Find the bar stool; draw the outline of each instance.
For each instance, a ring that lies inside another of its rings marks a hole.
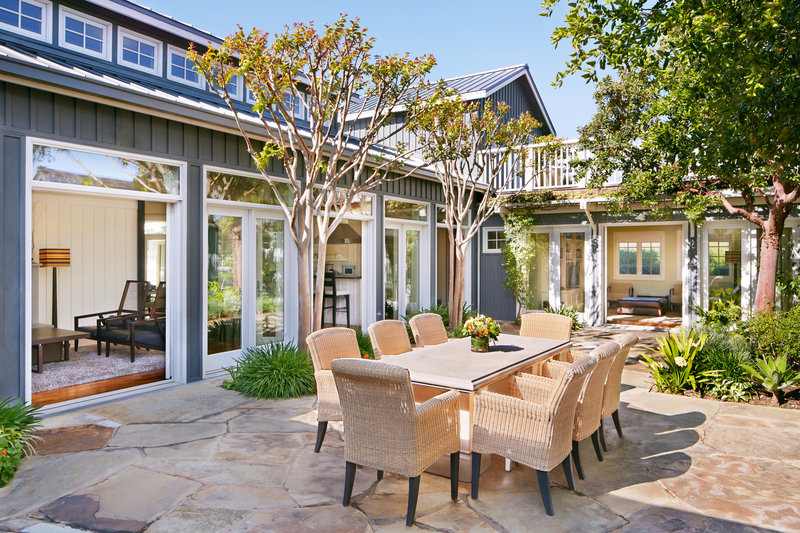
[[[327,272],[324,274],[323,305],[323,316],[326,309],[332,309],[332,325],[336,327],[336,313],[339,311],[346,311],[346,325],[350,328],[350,295],[348,291],[337,291],[336,282],[336,276],[335,272]],[[337,307],[337,301],[340,297],[344,299],[344,306]],[[330,305],[326,305],[326,301],[330,301]]]

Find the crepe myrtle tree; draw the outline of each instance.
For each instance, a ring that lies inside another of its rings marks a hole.
[[[449,245],[449,277],[447,291],[447,305],[452,329],[461,324],[462,317],[467,247],[485,222],[497,211],[503,202],[502,193],[510,187],[523,185],[533,174],[526,170],[533,130],[542,125],[527,112],[515,117],[509,116],[510,108],[505,102],[484,101],[467,101],[440,83],[418,111],[410,124],[412,130],[421,141],[423,157],[430,166],[442,187],[444,202],[444,216]],[[537,140],[555,143],[555,139],[549,136]]]
[[[611,70],[615,75],[600,81],[595,96],[599,109],[590,123],[580,131],[581,144],[595,155],[587,164],[595,185],[602,185],[615,169],[621,169],[624,178],[615,198],[623,209],[637,203],[652,207],[667,198],[684,207],[689,217],[700,222],[708,208],[719,207],[758,226],[762,231],[755,310],[769,312],[773,307],[783,226],[800,195],[800,30],[800,3],[759,0],[710,0],[702,3],[691,0],[637,0],[609,3],[604,0],[571,0],[564,24],[552,34],[555,45],[565,40],[574,47],[565,69],[556,80],[577,72],[589,81],[598,81],[598,70]],[[544,0],[545,15],[550,15],[561,0]]]
[[[255,29],[248,33],[241,28],[217,46],[210,44],[203,54],[192,47],[189,55],[214,92],[227,103],[253,160],[283,210],[297,250],[299,277],[299,337],[303,342],[310,331],[321,328],[325,257],[328,239],[345,215],[355,198],[385,181],[406,176],[416,169],[407,164],[412,152],[403,145],[382,149],[383,142],[405,128],[406,124],[392,120],[391,110],[416,99],[435,61],[431,55],[413,58],[408,55],[377,55],[373,53],[374,41],[356,19],[342,15],[335,22],[319,29],[312,23],[297,23],[275,36]],[[252,113],[241,113],[233,101],[228,87],[242,78],[253,102]],[[313,297],[309,272],[313,238],[318,246]],[[287,185],[278,178],[288,179],[292,194],[286,199],[279,189]],[[283,174],[270,171],[270,162],[273,158],[281,163]],[[294,111],[297,104],[305,108],[306,119],[299,119]],[[363,118],[358,126],[352,116]]]

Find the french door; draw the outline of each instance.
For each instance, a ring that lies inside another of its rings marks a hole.
[[[284,222],[281,216],[259,210],[209,206],[207,221],[207,324],[205,373],[209,374],[231,365],[243,349],[284,340],[286,329],[286,305],[285,290],[286,264],[285,251],[286,235]]]
[[[410,313],[419,311],[427,305],[429,300],[425,282],[429,275],[430,254],[425,245],[427,237],[425,225],[393,222],[387,221],[385,225],[384,245],[384,280],[385,302],[385,319],[397,319]]]

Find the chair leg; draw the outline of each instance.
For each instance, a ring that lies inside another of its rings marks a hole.
[[[602,419],[601,418],[599,432],[599,437],[600,443],[604,453],[608,453],[608,449],[606,443],[604,433],[604,424]]]
[[[620,411],[616,410],[612,413],[612,418],[617,432],[620,438],[623,438],[623,435],[619,418],[619,412]]]
[[[384,475],[384,471],[382,470],[378,470],[377,473],[377,480],[380,481],[382,480]]]
[[[409,487],[408,504],[406,526],[410,527],[413,523],[415,515],[419,492],[420,480],[420,476],[417,476],[409,478]]]
[[[350,325],[350,302],[349,295],[346,295],[346,314],[347,326],[349,329]]]
[[[575,464],[576,469],[579,479],[584,480],[584,476],[581,465],[579,453],[579,441],[572,441],[572,459]]]
[[[562,461],[562,465],[565,476],[569,489],[575,491],[575,487],[573,475],[572,470],[572,464],[571,459],[568,454],[567,457]]]
[[[550,481],[549,472],[541,471],[537,470],[537,478],[543,503],[548,516],[553,516],[554,514],[552,504],[552,499],[550,489]]]
[[[599,430],[596,430],[591,436],[592,441],[598,460],[602,462],[603,461],[603,457],[599,442]]]
[[[110,341],[107,341],[106,344],[106,357],[109,357],[110,355],[110,345],[111,345]]]
[[[345,487],[343,499],[343,506],[348,506],[350,503],[353,488],[354,484],[354,480],[356,469],[356,464],[352,462],[347,461],[346,466]]]
[[[472,463],[471,486],[471,499],[478,500],[479,484],[480,469],[481,459],[481,454],[473,451],[472,456]]]
[[[450,455],[450,462],[451,498],[453,501],[457,500],[459,474],[460,452],[455,452]]]
[[[319,454],[322,445],[327,428],[327,421],[322,421],[318,423],[318,428],[317,435],[314,452]]]

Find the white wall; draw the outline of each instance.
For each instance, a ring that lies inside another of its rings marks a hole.
[[[39,248],[69,248],[71,252],[71,267],[58,267],[58,327],[72,329],[75,315],[114,309],[118,307],[125,281],[137,277],[137,201],[66,194],[36,192],[32,194],[33,218],[33,260],[38,262]],[[52,315],[52,267],[39,270],[38,315],[32,317],[33,323],[50,323]]]

